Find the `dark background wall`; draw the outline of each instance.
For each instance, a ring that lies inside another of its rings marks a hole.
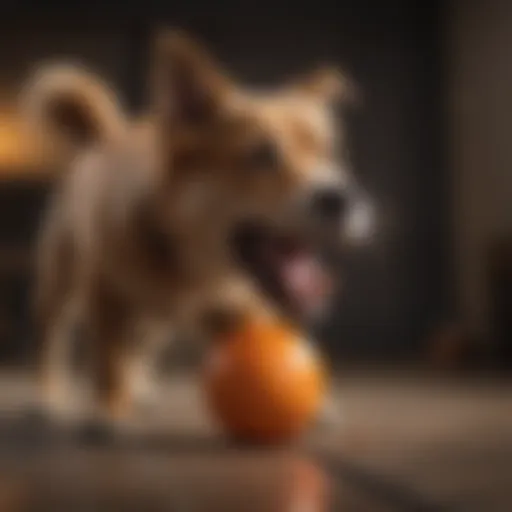
[[[82,61],[108,78],[119,88],[130,110],[139,111],[145,102],[147,61],[152,27],[168,24],[188,29],[202,38],[236,75],[249,84],[272,84],[324,61],[341,64],[355,79],[363,94],[363,105],[348,115],[351,152],[355,171],[378,205],[379,234],[368,248],[343,256],[345,280],[343,295],[322,336],[332,353],[395,357],[417,352],[428,331],[451,314],[450,250],[448,180],[444,166],[443,129],[443,66],[441,49],[443,14],[436,1],[420,7],[411,2],[395,1],[385,2],[349,1],[330,6],[325,2],[287,8],[276,5],[271,9],[251,4],[228,8],[192,2],[162,6],[152,1],[126,8],[122,15],[88,5],[79,12],[70,8],[31,7],[26,15],[16,15],[0,23],[0,92],[15,90],[30,67],[42,59],[64,58]],[[0,251],[29,247],[49,183],[21,180],[0,182]],[[11,318],[3,344],[5,354],[19,348],[33,336],[26,315],[26,293],[30,278],[26,271],[15,271],[0,262],[0,278],[3,282],[0,306],[3,317]]]

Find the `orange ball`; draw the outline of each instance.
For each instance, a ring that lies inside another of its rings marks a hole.
[[[207,403],[214,415],[229,434],[239,439],[253,442],[276,443],[290,440],[302,433],[315,416],[323,399],[325,386],[325,373],[321,359],[309,342],[296,331],[282,324],[265,321],[252,321],[214,346],[206,361],[205,376],[205,391]]]

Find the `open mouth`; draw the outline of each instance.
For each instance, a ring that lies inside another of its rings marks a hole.
[[[300,237],[275,231],[265,226],[257,224],[244,224],[236,229],[233,234],[232,245],[236,259],[243,269],[251,275],[266,295],[276,303],[282,309],[284,313],[300,319],[309,319],[318,315],[323,311],[333,290],[333,280],[322,263],[317,250]]]

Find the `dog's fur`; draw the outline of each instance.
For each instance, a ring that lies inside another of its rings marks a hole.
[[[52,401],[67,387],[62,379],[67,363],[66,347],[71,328],[79,318],[85,323],[94,355],[95,387],[100,408],[109,418],[123,417],[130,408],[133,375],[163,332],[202,328],[213,310],[245,315],[274,314],[280,307],[258,288],[245,270],[233,260],[229,239],[232,228],[242,220],[255,218],[296,231],[309,231],[312,216],[307,206],[310,193],[322,185],[347,190],[350,182],[342,162],[333,160],[335,132],[331,106],[344,87],[337,72],[319,71],[271,93],[253,93],[238,87],[197,44],[174,32],[158,38],[152,76],[152,105],[147,118],[129,122],[109,87],[83,69],[65,66],[48,67],[38,72],[25,91],[24,107],[30,123],[50,134],[66,150],[70,169],[61,177],[41,231],[38,265],[37,314],[41,338],[40,372],[45,393]]]

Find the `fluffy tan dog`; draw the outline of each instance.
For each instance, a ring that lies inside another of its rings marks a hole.
[[[344,94],[344,84],[337,72],[321,70],[271,92],[251,92],[236,84],[199,45],[174,31],[157,39],[152,80],[153,102],[147,119],[128,120],[115,95],[100,79],[79,68],[58,65],[40,70],[27,87],[23,102],[29,122],[65,146],[69,170],[60,179],[41,230],[38,275],[37,315],[41,336],[40,372],[45,396],[54,405],[67,387],[69,332],[79,320],[87,327],[88,343],[94,350],[94,386],[100,412],[110,419],[124,417],[130,406],[134,382],[169,333],[208,334],[218,319],[234,321],[253,314],[285,314],[304,319],[321,311],[332,288],[328,273],[316,253],[326,242],[336,245],[347,236],[361,236],[367,227],[367,212],[346,164],[339,156],[340,142],[332,113],[333,104]]]

